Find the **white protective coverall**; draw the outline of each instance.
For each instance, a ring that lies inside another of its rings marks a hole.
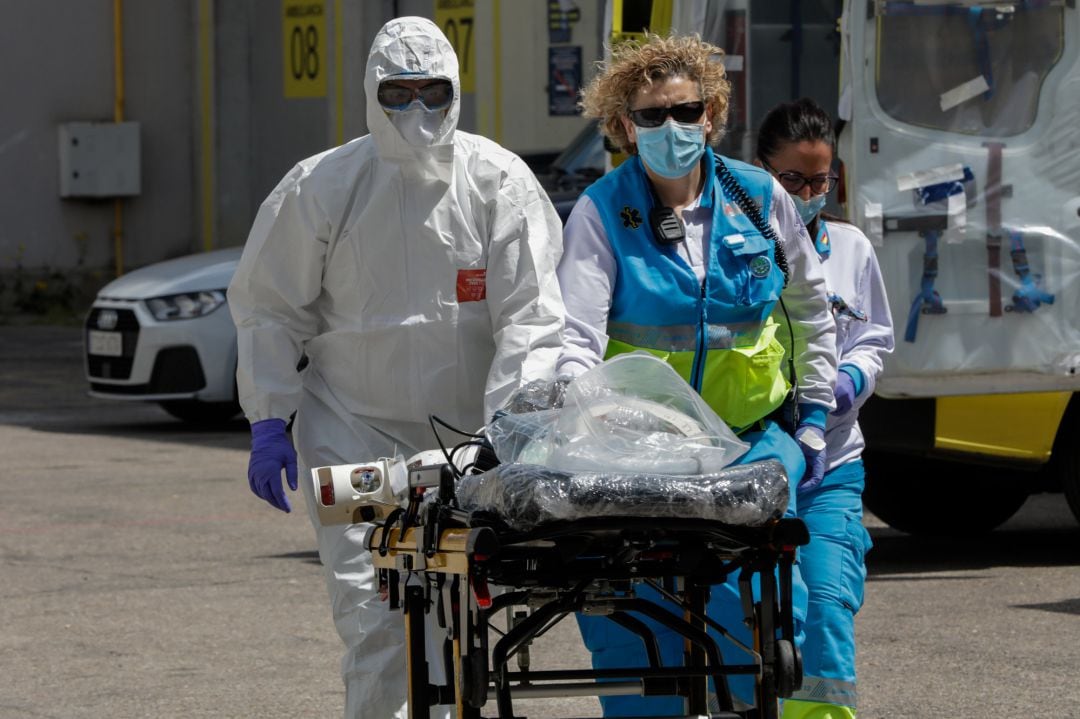
[[[560,349],[564,310],[555,271],[561,254],[561,222],[542,188],[521,158],[484,138],[456,130],[460,104],[458,63],[452,47],[433,22],[411,16],[387,22],[374,39],[365,74],[369,135],[298,163],[261,205],[228,294],[239,343],[237,380],[240,401],[250,422],[296,415],[293,434],[299,457],[299,470],[327,579],[335,625],[348,649],[341,665],[346,688],[346,717],[405,717],[406,685],[403,623],[378,597],[370,556],[360,546],[364,525],[319,526],[315,509],[309,468],[410,454],[437,446],[428,419],[430,413],[463,430],[476,431],[524,381],[550,378]],[[375,98],[380,81],[397,76],[450,79],[455,96],[431,147],[414,147],[405,141]],[[301,373],[296,368],[304,353],[310,362]]]

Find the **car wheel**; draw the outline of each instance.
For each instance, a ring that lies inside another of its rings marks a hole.
[[[172,400],[159,402],[159,405],[172,416],[186,422],[201,424],[208,424],[223,423],[236,417],[241,411],[239,403],[235,401],[217,402],[204,402],[196,400]]]
[[[1069,507],[1077,521],[1080,522],[1080,450],[1075,444],[1067,448],[1059,466],[1061,471],[1060,477],[1063,491]]]
[[[1080,433],[1080,406],[1075,394],[1061,424],[1047,469],[1060,484],[1071,512],[1078,522],[1080,522],[1080,447],[1076,440]]]
[[[866,467],[866,487],[863,497],[866,507],[890,527],[915,535],[958,537],[989,532],[1011,518],[1022,506],[1028,495],[1031,482],[1018,475],[1019,470],[1011,472],[978,465],[878,452],[863,454]]]

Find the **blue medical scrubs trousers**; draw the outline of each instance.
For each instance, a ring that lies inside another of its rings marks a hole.
[[[862,523],[862,496],[865,475],[862,460],[853,460],[827,472],[821,485],[812,491],[798,494],[798,516],[807,524],[811,537],[810,543],[799,549],[799,563],[803,579],[810,592],[802,653],[804,676],[802,688],[784,704],[784,719],[844,719],[854,716],[857,702],[856,681],[854,619],[863,602],[866,573],[864,557],[873,544]]]
[[[585,645],[590,650],[594,669],[618,667],[648,667],[648,659],[642,641],[635,635],[604,617],[579,616],[577,620]],[[736,464],[775,459],[783,464],[794,487],[805,472],[805,460],[796,442],[775,423],[767,421],[765,430],[743,433],[740,438],[752,447]],[[744,623],[738,588],[738,572],[734,572],[724,584],[711,587],[707,614],[746,646],[753,646],[752,635]],[[684,698],[675,696],[645,697],[632,695],[600,698],[604,717],[649,716],[685,716]],[[684,642],[682,637],[640,615],[634,615],[652,629],[658,641],[663,667],[682,666]],[[793,606],[797,646],[801,641],[807,598],[807,590],[796,565],[793,569]],[[709,628],[708,632],[718,643],[725,663],[744,664],[752,660],[750,656]],[[753,677],[733,675],[727,678],[736,701],[753,704]],[[656,602],[665,609],[681,616],[684,611],[663,600],[650,587],[639,584],[634,588],[637,596]],[[793,490],[786,516],[796,516],[795,494]]]

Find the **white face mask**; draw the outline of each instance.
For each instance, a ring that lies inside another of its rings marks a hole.
[[[421,103],[419,99],[416,99],[403,110],[386,110],[389,118],[406,142],[417,147],[428,147],[432,145],[445,118],[446,110],[430,110]]]

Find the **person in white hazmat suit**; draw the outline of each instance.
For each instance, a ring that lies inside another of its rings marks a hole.
[[[435,446],[429,414],[470,432],[482,426],[524,382],[550,378],[560,349],[564,310],[555,271],[561,255],[561,222],[541,186],[521,159],[488,139],[456,130],[460,105],[458,60],[444,34],[428,19],[407,17],[389,21],[374,38],[365,78],[369,134],[298,163],[261,205],[227,295],[238,333],[238,392],[253,435],[248,477],[253,491],[279,510],[291,511],[280,474],[284,471],[291,490],[297,489],[297,462],[305,477],[311,467],[411,454]],[[326,574],[335,625],[347,648],[342,664],[347,717],[404,718],[406,694],[404,631],[400,616],[380,601],[370,556],[362,547],[363,525],[319,526],[309,481],[304,490]],[[295,410],[295,453],[285,430]],[[298,372],[302,355],[309,363]]]

